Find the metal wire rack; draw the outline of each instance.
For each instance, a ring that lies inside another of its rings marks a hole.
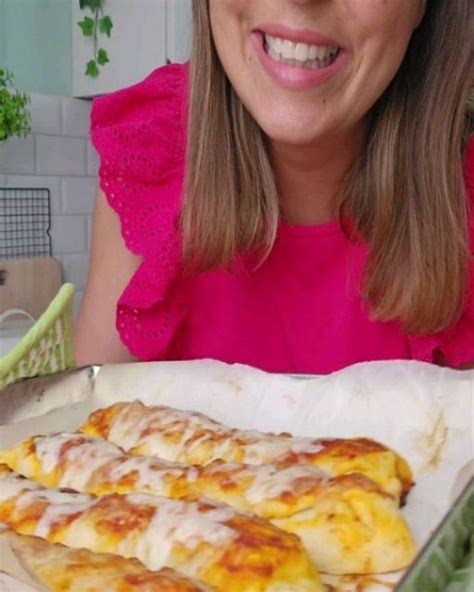
[[[0,188],[0,258],[5,259],[13,258],[51,256],[52,252],[50,232],[51,221],[50,192],[48,188]]]

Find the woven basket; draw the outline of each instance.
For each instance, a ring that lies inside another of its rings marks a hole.
[[[75,289],[73,284],[64,284],[47,309],[29,331],[13,349],[0,359],[0,390],[8,385],[20,380],[67,370],[75,367],[73,348],[72,332],[73,304]]]

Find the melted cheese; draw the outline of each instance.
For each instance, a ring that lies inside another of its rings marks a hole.
[[[116,484],[126,477],[136,473],[138,477],[134,485],[137,489],[149,489],[161,495],[168,495],[166,481],[183,477],[190,483],[196,480],[199,471],[194,467],[184,464],[143,457],[133,456],[127,457],[120,448],[110,442],[77,434],[62,434],[48,437],[40,437],[35,439],[35,448],[36,454],[41,463],[42,470],[46,475],[59,466],[61,470],[58,474],[59,479],[56,485],[60,487],[67,487],[81,491],[88,491],[93,475],[100,469],[104,470],[98,479],[107,479]]]
[[[148,434],[149,427],[157,426],[165,437],[169,435],[173,436],[177,433],[181,433],[180,441],[174,442],[169,441],[161,443],[163,447],[162,454],[156,454],[165,459],[172,459],[177,458],[180,445],[188,440],[195,433],[196,429],[204,429],[215,430],[218,425],[213,421],[195,413],[189,415],[179,410],[173,410],[163,407],[157,407],[147,414],[142,413],[143,406],[133,402],[122,409],[116,418],[110,430],[108,439],[114,442],[120,441],[124,449],[129,450],[136,446],[138,442],[148,442],[150,434],[153,438],[153,433]]]
[[[238,460],[242,462],[252,464],[269,463],[289,453],[297,453],[316,454],[323,451],[325,447],[313,439],[305,438],[295,438],[262,433],[251,430],[238,430],[229,428],[197,412],[179,410],[166,407],[147,408],[137,402],[124,406],[115,418],[109,431],[108,439],[128,451],[139,447],[141,452],[169,460],[181,460],[188,461],[199,447],[208,446],[206,463],[218,459],[233,461]],[[244,457],[236,459],[239,449]]]
[[[158,569],[170,563],[170,554],[176,544],[183,544],[189,549],[193,550],[203,542],[219,547],[229,545],[236,537],[236,532],[225,524],[235,516],[235,512],[230,508],[217,506],[209,511],[203,512],[199,510],[199,502],[184,504],[171,500],[166,500],[166,503],[161,502],[157,507],[154,515],[148,527],[140,539],[136,554],[152,569]],[[150,497],[145,494],[133,494],[127,497],[134,503],[144,504],[150,504]],[[127,540],[119,547],[119,552],[127,547]]]
[[[150,569],[159,569],[165,566],[182,569],[186,575],[203,579],[219,589],[239,592],[243,589],[264,591],[271,582],[312,582],[314,591],[322,590],[317,575],[297,537],[279,530],[267,522],[256,518],[252,514],[239,513],[225,505],[207,501],[187,502],[146,494],[114,495],[97,498],[92,496],[56,490],[25,491],[25,481],[18,496],[3,506],[0,502],[0,515],[7,525],[21,533],[33,533],[78,549],[84,547],[95,552],[111,552],[127,557],[137,557]],[[17,486],[18,476],[12,473],[4,476],[0,486],[11,480]]]
[[[53,481],[47,481],[50,485],[75,489],[101,495],[114,492],[142,491],[172,497],[195,495],[214,497],[243,509],[250,509],[259,513],[255,506],[267,500],[275,499],[287,492],[297,494],[299,481],[304,480],[316,490],[330,476],[313,466],[297,465],[283,468],[275,465],[246,465],[234,463],[220,463],[199,467],[139,456],[127,456],[116,445],[95,438],[74,434],[62,434],[35,438],[35,453],[41,464],[41,472],[37,471],[35,462],[28,462],[18,454],[11,455],[20,466],[28,466],[30,471],[25,474],[42,482],[49,471],[58,468]],[[32,454],[28,446],[20,445],[19,450],[28,450],[28,455]]]
[[[28,480],[24,479],[18,475],[14,474],[12,476],[2,474],[0,477],[0,503],[2,503],[15,498],[24,491],[33,491],[42,489],[40,485]]]
[[[295,484],[298,479],[309,478],[313,480],[321,485],[330,480],[330,476],[326,473],[310,466],[293,466],[282,468],[275,465],[262,465],[249,472],[253,479],[251,486],[245,490],[245,496],[248,502],[252,504],[257,504],[263,501],[277,498],[286,492],[295,492]]]
[[[403,499],[414,485],[410,469],[406,462],[393,451],[375,441],[365,438],[343,439],[329,439],[295,438],[285,434],[278,435],[250,430],[231,429],[199,413],[173,409],[166,407],[147,407],[138,401],[131,403],[121,403],[93,413],[82,429],[86,433],[99,433],[134,455],[145,455],[204,466],[218,459],[255,465],[264,464],[309,464],[320,467],[334,476],[355,473],[360,473],[370,478],[398,500]]]
[[[225,523],[236,517],[236,512],[229,507],[207,501],[205,510],[199,502],[184,502],[147,494],[131,494],[117,498],[125,504],[150,507],[154,509],[152,518],[140,536],[138,546],[139,556],[153,569],[159,569],[167,564],[170,552],[178,542],[190,549],[194,549],[200,542],[206,542],[212,545],[226,545],[236,537],[236,532]],[[73,522],[78,521],[82,523],[87,513],[100,503],[100,499],[89,495],[50,489],[46,490],[27,480],[20,479],[17,474],[13,473],[1,482],[0,491],[4,500],[16,498],[16,507],[21,511],[38,502],[45,504],[44,512],[39,519],[35,529],[35,534],[47,539],[55,525],[62,522],[64,518],[74,516]],[[87,521],[82,524],[73,524],[65,541],[72,546],[78,546],[81,541],[91,537],[91,525],[87,526]],[[130,544],[126,534],[120,548],[127,548]],[[136,532],[127,533],[135,540]],[[32,485],[32,491],[28,490],[28,485]]]
[[[53,504],[55,505],[84,503],[96,498],[84,493],[79,493],[72,491],[68,491],[60,489],[46,489],[39,486],[34,490],[25,492],[19,499],[18,503],[18,507],[24,507],[36,501],[43,501],[49,504]]]
[[[289,451],[296,454],[303,454],[316,455],[324,451],[325,447],[322,443],[317,440],[313,440],[306,438],[298,438],[292,437],[290,441]]]
[[[50,504],[38,522],[33,533],[42,538],[48,539],[55,525],[60,523],[69,517],[78,516],[89,510],[94,505],[95,501],[90,498],[85,500],[78,500],[70,502],[58,501],[62,498],[57,498],[57,502],[53,495]],[[41,501],[47,496],[41,496]]]
[[[113,459],[122,456],[123,452],[113,443],[80,435],[68,434],[59,434],[52,436],[35,438],[35,451],[43,470],[46,475],[63,464],[65,468],[61,475],[61,481],[59,485],[63,487],[69,487],[80,491],[84,490],[89,480],[96,469]],[[62,455],[66,456],[66,462],[62,463]]]
[[[173,497],[170,490],[174,483],[181,479],[190,484],[196,481],[200,471],[196,467],[183,465],[179,463],[166,462],[148,457],[122,455],[118,458],[107,461],[103,464],[101,472],[88,482],[96,493],[101,493],[100,483],[109,482],[113,491],[117,486],[131,487],[130,491],[148,491],[155,494]]]

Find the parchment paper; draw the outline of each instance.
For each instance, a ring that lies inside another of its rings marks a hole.
[[[426,542],[474,471],[474,372],[458,372],[417,362],[384,362],[361,364],[331,375],[306,379],[268,374],[248,367],[205,361],[135,364],[103,367],[94,373],[85,370],[68,376],[65,383],[56,380],[51,388],[44,382],[40,399],[31,384],[27,395],[18,389],[5,406],[0,392],[0,424],[11,424],[0,427],[0,447],[6,447],[32,434],[72,430],[83,422],[91,410],[119,401],[139,399],[148,404],[162,404],[203,412],[231,426],[277,432],[291,432],[296,436],[365,437],[375,438],[393,448],[408,460],[415,474],[416,483],[404,511],[420,548]],[[402,573],[370,579],[327,578],[337,592],[385,592],[393,590]],[[9,571],[0,558],[0,570]]]

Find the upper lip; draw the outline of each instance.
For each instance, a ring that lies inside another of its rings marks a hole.
[[[337,41],[316,31],[309,29],[301,29],[291,28],[287,26],[275,24],[269,24],[256,28],[255,30],[271,36],[280,38],[295,42],[296,43],[306,43],[306,44],[326,47],[331,46],[340,47]]]

